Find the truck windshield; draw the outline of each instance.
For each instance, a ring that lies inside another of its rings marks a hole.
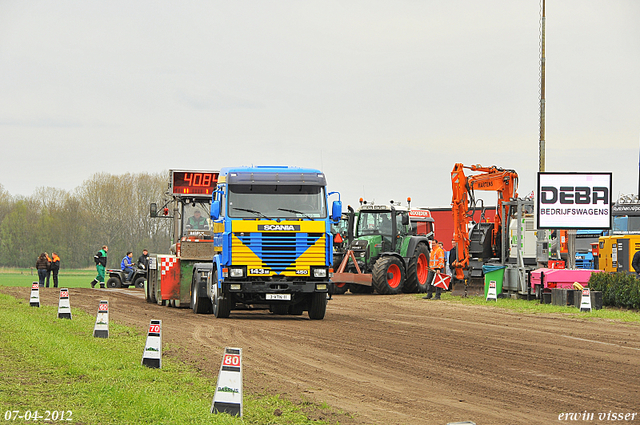
[[[229,185],[228,202],[228,216],[236,218],[283,218],[287,219],[296,218],[323,218],[327,217],[324,187],[308,185]]]

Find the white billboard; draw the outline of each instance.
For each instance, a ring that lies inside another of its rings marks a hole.
[[[610,229],[612,225],[611,203],[612,173],[567,173],[539,172],[536,199],[536,208],[537,228],[542,229]]]

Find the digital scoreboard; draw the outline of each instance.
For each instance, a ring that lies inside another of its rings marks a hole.
[[[171,170],[171,189],[173,195],[211,195],[216,188],[219,172],[215,171],[201,171],[179,170]]]

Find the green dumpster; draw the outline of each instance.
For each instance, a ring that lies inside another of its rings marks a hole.
[[[484,295],[485,299],[486,299],[490,282],[495,280],[496,284],[496,294],[501,294],[503,285],[504,273],[506,266],[500,265],[486,264],[482,266],[484,277]]]

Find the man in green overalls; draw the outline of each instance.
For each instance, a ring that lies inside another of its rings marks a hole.
[[[91,287],[94,288],[97,283],[100,283],[100,288],[105,288],[105,273],[107,261],[107,256],[108,248],[106,245],[94,256],[94,260],[96,264],[97,273],[97,277],[91,282]]]

